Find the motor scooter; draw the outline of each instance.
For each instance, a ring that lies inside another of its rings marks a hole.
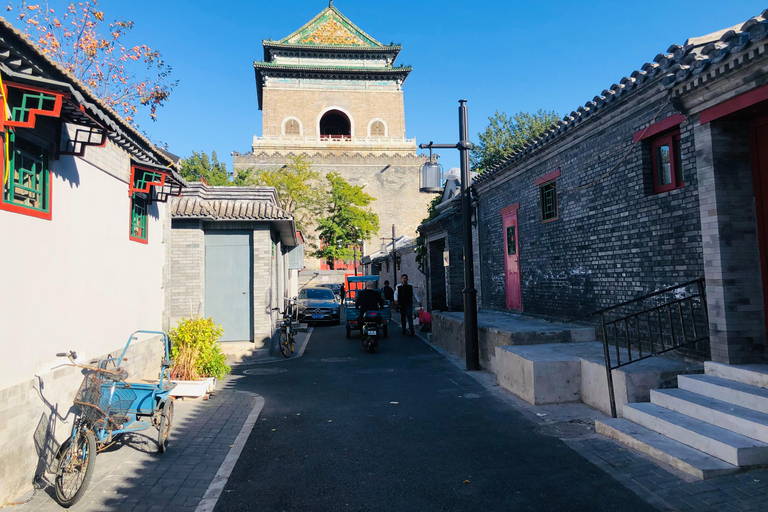
[[[381,330],[381,315],[379,311],[373,310],[368,310],[363,315],[362,338],[362,345],[368,352],[373,353],[378,349],[378,340]]]

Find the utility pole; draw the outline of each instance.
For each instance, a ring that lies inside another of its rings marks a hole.
[[[392,246],[393,244],[392,250],[393,272],[393,285],[396,286],[398,281],[397,280],[397,271],[396,248],[396,243],[395,226],[393,223],[392,228]]]
[[[466,368],[470,371],[480,370],[479,356],[476,290],[474,286],[474,270],[471,222],[471,202],[470,193],[471,181],[469,157],[469,152],[473,146],[468,137],[468,117],[466,100],[460,100],[459,115],[459,142],[455,144],[420,144],[419,149],[450,149],[454,148],[460,150],[461,176],[461,196],[464,281],[465,288],[462,292],[464,299],[464,320],[466,359]]]
[[[395,240],[396,242],[395,226],[393,223],[392,228],[392,238],[386,237],[380,237],[381,240],[392,240],[392,250],[391,255],[393,267],[393,289],[397,284],[397,268],[396,249]]]

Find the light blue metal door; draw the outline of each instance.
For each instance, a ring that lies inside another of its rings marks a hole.
[[[211,231],[205,233],[205,248],[206,252],[205,271],[205,312],[207,317],[212,317],[215,323],[222,325],[224,331],[220,341],[252,341],[253,312],[251,295],[252,285],[252,237],[250,232],[242,231]]]

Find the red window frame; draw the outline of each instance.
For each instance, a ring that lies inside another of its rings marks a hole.
[[[650,143],[652,175],[653,179],[653,192],[657,194],[685,187],[682,178],[682,169],[677,168],[681,162],[680,153],[680,142],[681,138],[679,130],[678,130],[653,138]],[[657,149],[667,145],[670,149],[670,183],[662,185],[659,184],[659,168],[657,160]]]

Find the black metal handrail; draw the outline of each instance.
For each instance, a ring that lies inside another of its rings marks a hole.
[[[708,318],[704,277],[645,295],[623,303],[599,310],[586,316],[599,315],[612,417],[617,418],[612,370],[664,353],[697,344],[701,347],[709,338]],[[611,359],[611,344],[615,349],[615,363]],[[643,304],[654,299],[658,303],[650,306]],[[639,304],[641,310],[627,313],[627,309],[636,309]],[[674,294],[673,298],[663,298],[668,294]],[[625,349],[626,358],[622,361],[622,353]],[[688,289],[694,287],[693,293]]]

